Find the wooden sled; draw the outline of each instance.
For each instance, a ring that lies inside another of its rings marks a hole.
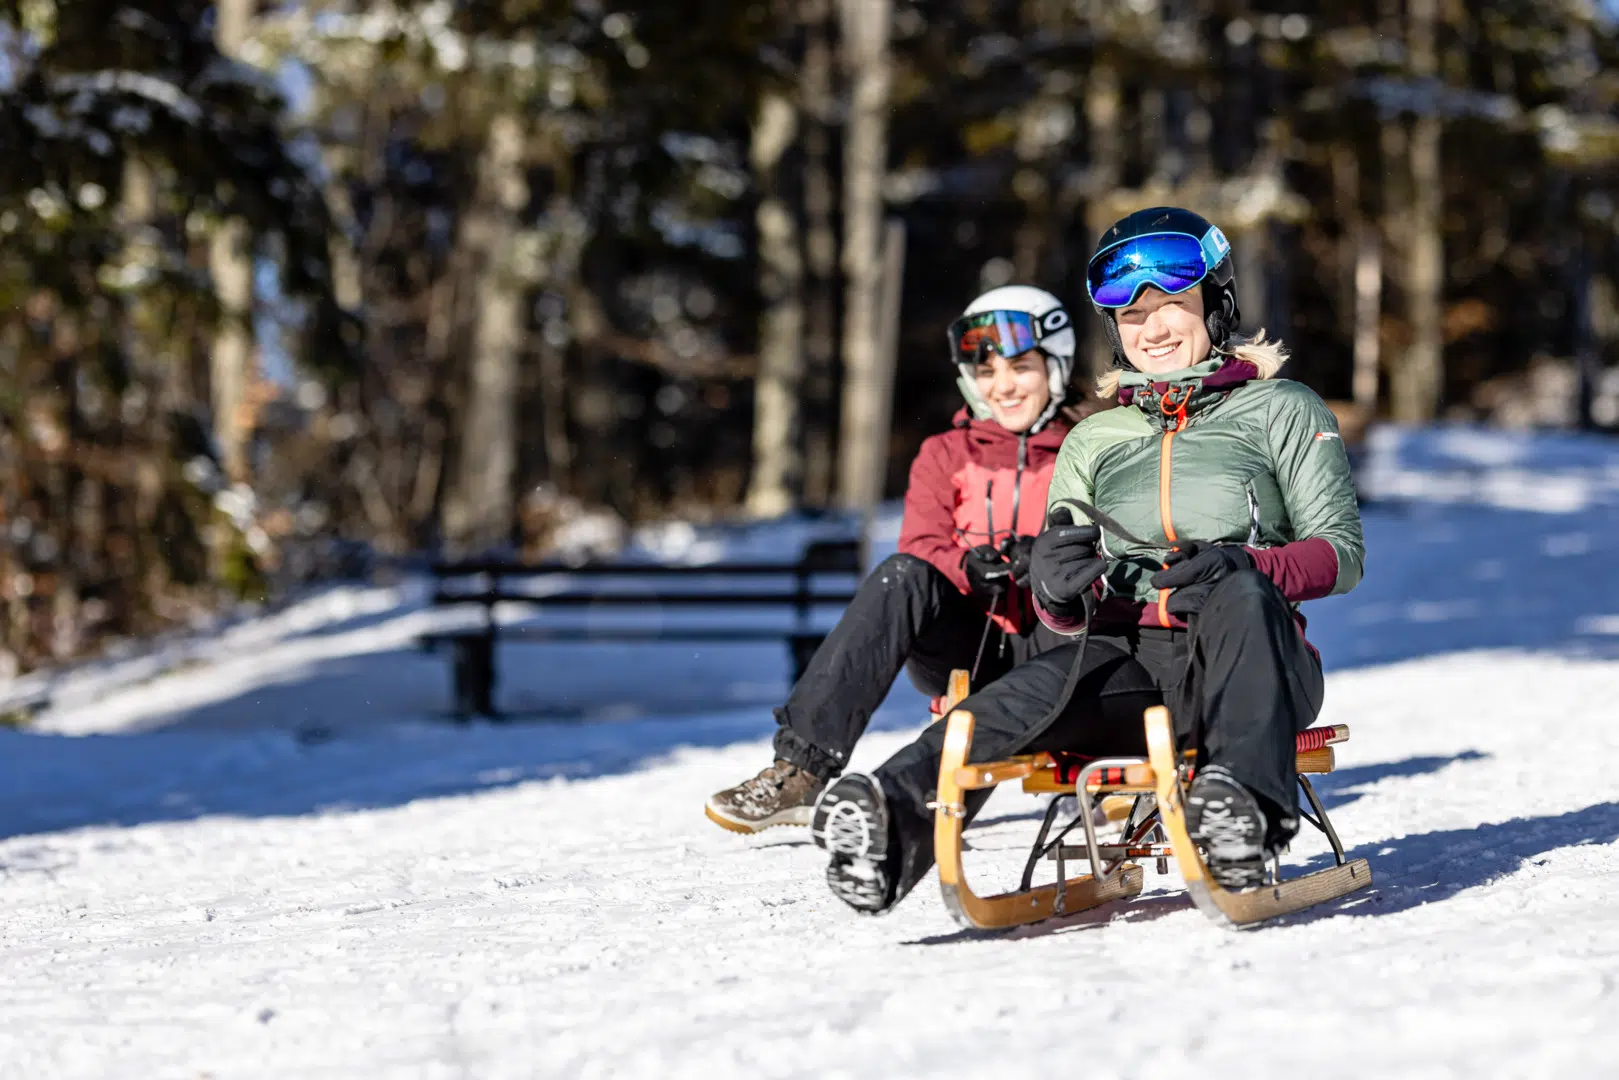
[[[1345,724],[1315,728],[1298,735],[1296,765],[1299,782],[1313,813],[1302,816],[1326,835],[1335,855],[1336,866],[1283,882],[1274,863],[1269,884],[1235,893],[1214,883],[1185,823],[1184,794],[1191,772],[1191,753],[1176,756],[1170,712],[1160,705],[1144,713],[1149,757],[1078,761],[1041,753],[968,766],[975,721],[969,711],[950,710],[935,803],[935,852],[944,903],[959,923],[970,928],[990,929],[1024,925],[1140,894],[1144,872],[1135,859],[1153,859],[1159,873],[1168,873],[1168,859],[1175,858],[1195,906],[1216,921],[1234,927],[1250,925],[1342,896],[1372,884],[1367,860],[1349,860],[1308,777],[1334,769],[1333,745],[1349,739]],[[1026,792],[1076,795],[1078,815],[1051,836],[1063,804],[1054,799],[1038,832],[1018,890],[989,897],[978,897],[967,883],[961,858],[966,792],[1020,779]],[[1102,844],[1096,834],[1099,811],[1110,821],[1123,821],[1115,843]],[[1031,880],[1041,859],[1056,861],[1056,883],[1034,887]],[[1068,861],[1082,859],[1091,872],[1069,878]],[[1062,843],[1075,828],[1083,829],[1084,845]]]

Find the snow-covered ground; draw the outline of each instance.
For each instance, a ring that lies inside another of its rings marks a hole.
[[[281,613],[63,678],[34,731],[0,733],[0,1075],[70,1077],[951,1076],[1034,1067],[1135,1076],[1605,1076],[1619,1071],[1619,773],[1619,662],[1619,449],[1593,440],[1392,434],[1375,445],[1366,468],[1369,579],[1353,596],[1312,604],[1312,633],[1332,662],[1326,717],[1355,729],[1321,788],[1350,847],[1373,862],[1376,889],[1254,931],[1221,931],[1188,906],[1172,873],[1133,902],[997,937],[958,932],[929,882],[889,918],[855,919],[821,885],[822,859],[799,830],[736,838],[701,817],[702,798],[762,766],[787,665],[779,647],[526,647],[504,656],[504,700],[565,719],[460,728],[444,723],[445,663],[411,645],[431,621],[417,586],[333,589]],[[970,871],[982,890],[1012,885],[1040,804],[1003,791],[971,833]],[[922,699],[902,684],[855,762],[871,765],[905,741],[923,719]],[[1320,865],[1325,846],[1306,837],[1290,861]]]

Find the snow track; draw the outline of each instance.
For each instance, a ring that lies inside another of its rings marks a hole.
[[[1029,1064],[1071,1065],[1106,1024],[1136,1033],[1138,1046],[1106,1053],[1115,1076],[1268,1075],[1555,1076],[1578,1067],[1619,1068],[1619,924],[1611,905],[1619,883],[1619,732],[1605,705],[1619,697],[1619,666],[1498,653],[1458,655],[1332,677],[1327,720],[1352,723],[1355,734],[1321,788],[1349,845],[1373,861],[1377,890],[1252,932],[1221,931],[1195,912],[1169,880],[1150,875],[1141,900],[999,937],[958,933],[929,882],[891,917],[861,920],[834,901],[819,880],[823,861],[800,829],[737,839],[701,818],[701,797],[762,761],[765,742],[681,750],[607,776],[507,784],[491,761],[536,759],[569,728],[554,724],[300,746],[238,762],[231,782],[301,806],[334,802],[349,787],[407,790],[483,776],[481,789],[384,808],[312,813],[221,815],[24,835],[0,843],[0,889],[5,894],[0,1072],[44,1076],[956,1076],[966,1046]],[[972,832],[969,870],[983,886],[1014,881],[1038,803],[1002,792]],[[869,763],[905,738],[889,731],[862,748]],[[1039,1031],[1068,1031],[1068,1049],[1040,1051]],[[1325,848],[1312,839],[1295,847],[1293,861],[1322,860]]]
[[[965,1077],[1033,1068],[1121,1077],[1551,1077],[1619,1074],[1619,723],[1619,665],[1608,660],[1618,610],[1613,469],[1585,461],[1578,516],[1464,500],[1491,484],[1459,485],[1456,505],[1370,509],[1368,588],[1310,610],[1329,658],[1376,664],[1330,673],[1324,722],[1349,722],[1354,734],[1319,787],[1348,846],[1373,863],[1375,889],[1244,933],[1217,928],[1191,908],[1175,880],[1150,873],[1141,899],[998,936],[959,932],[929,879],[890,917],[859,919],[831,897],[804,829],[737,838],[702,818],[703,797],[767,763],[770,701],[784,677],[780,649],[513,652],[510,693],[565,698],[572,715],[620,714],[625,682],[676,688],[677,706],[638,718],[452,727],[442,722],[443,661],[410,651],[427,618],[409,591],[341,590],[186,650],[183,664],[137,659],[64,680],[36,732],[0,732],[0,1076],[99,1077]],[[981,892],[1014,885],[1041,804],[1005,790],[969,833],[968,872]],[[855,768],[873,765],[916,730],[923,702],[900,689],[857,754]],[[1550,607],[1522,560],[1566,556],[1594,577]],[[1289,864],[1323,864],[1326,845],[1307,834]],[[1469,564],[1478,536],[1493,537],[1488,559]]]

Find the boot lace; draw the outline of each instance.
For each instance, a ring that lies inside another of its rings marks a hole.
[[[762,803],[779,793],[790,779],[799,772],[796,766],[785,764],[768,766],[754,777],[741,784],[741,793],[744,799],[757,803]]]
[[[826,848],[834,853],[856,857],[864,856],[872,846],[872,817],[856,802],[846,800],[829,807],[823,827]]]
[[[1234,812],[1228,804],[1206,803],[1199,825],[1199,837],[1211,853],[1224,857],[1247,857],[1260,853],[1260,845],[1255,836],[1255,822],[1249,814]]]

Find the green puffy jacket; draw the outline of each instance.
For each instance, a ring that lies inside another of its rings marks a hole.
[[[1133,543],[1104,529],[1104,553],[1111,561],[1104,588],[1114,597],[1098,615],[1103,623],[1135,618],[1146,625],[1179,625],[1149,581],[1170,549],[1196,540],[1247,545],[1257,565],[1294,602],[1346,592],[1361,580],[1364,556],[1362,528],[1345,449],[1333,414],[1313,391],[1296,382],[1269,378],[1266,361],[1214,356],[1198,366],[1162,376],[1125,372],[1118,388],[1122,407],[1093,414],[1070,432],[1059,453],[1048,499],[1048,512],[1069,499],[1094,506],[1147,544]]]

